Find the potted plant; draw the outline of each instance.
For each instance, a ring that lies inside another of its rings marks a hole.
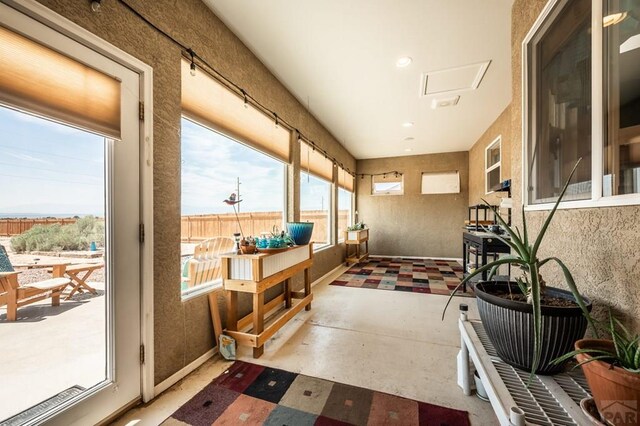
[[[612,340],[592,339],[580,339],[575,344],[575,350],[555,360],[556,363],[563,363],[575,356],[585,375],[592,393],[596,405],[601,416],[606,422],[616,425],[640,424],[638,411],[640,400],[640,335],[632,335],[619,320],[615,318],[609,312],[609,320],[604,323],[597,323],[598,327],[610,335]]]
[[[445,307],[443,315],[456,292],[464,284],[485,271],[489,271],[488,281],[480,281],[474,286],[479,313],[488,335],[499,357],[512,366],[531,372],[531,377],[535,374],[553,374],[563,369],[563,363],[551,364],[552,360],[571,350],[575,341],[583,337],[586,330],[591,304],[579,294],[570,271],[558,257],[538,258],[538,250],[579,162],[574,167],[559,197],[535,239],[529,236],[523,207],[522,214],[523,230],[509,226],[496,210],[492,209],[499,223],[506,231],[506,235],[490,233],[511,247],[512,253],[480,267],[465,277],[454,290]],[[541,268],[551,262],[557,263],[563,271],[565,281],[570,291],[549,287],[541,276]],[[499,267],[508,264],[515,265],[523,274],[514,281],[491,282]]]

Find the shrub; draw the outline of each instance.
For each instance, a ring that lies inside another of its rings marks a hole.
[[[27,251],[62,251],[85,250],[89,249],[91,242],[96,242],[97,245],[104,245],[104,222],[98,220],[92,216],[87,216],[77,220],[76,223],[67,225],[54,224],[50,225],[37,225],[22,234],[16,236],[11,239],[11,244],[12,248],[15,252],[20,253]]]

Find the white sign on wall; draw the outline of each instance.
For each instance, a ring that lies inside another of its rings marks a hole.
[[[460,193],[460,179],[458,171],[452,171],[450,172],[423,172],[422,177],[421,194],[443,194]]]

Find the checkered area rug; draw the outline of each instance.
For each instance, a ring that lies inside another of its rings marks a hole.
[[[182,425],[252,425],[294,426],[317,425],[408,425],[459,426],[470,425],[467,412],[443,407],[374,391],[244,362],[237,361],[223,374],[207,386],[161,424],[165,426]]]
[[[456,261],[424,258],[418,259],[370,257],[369,261],[352,267],[330,284],[340,286],[389,290],[446,295],[450,295],[463,278],[463,267]],[[463,293],[461,288],[455,295],[459,296],[474,297],[471,287],[467,285],[467,291]]]

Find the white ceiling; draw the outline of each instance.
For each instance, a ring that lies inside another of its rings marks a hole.
[[[280,80],[342,143],[358,159],[468,150],[511,101],[511,49],[510,28],[512,0],[203,0]],[[478,90],[457,92],[461,97],[457,106],[431,110],[432,96],[420,97],[421,73],[478,63],[492,60]],[[396,59],[407,54],[414,60],[407,68],[396,68]],[[411,129],[401,126],[407,120],[416,123]]]

